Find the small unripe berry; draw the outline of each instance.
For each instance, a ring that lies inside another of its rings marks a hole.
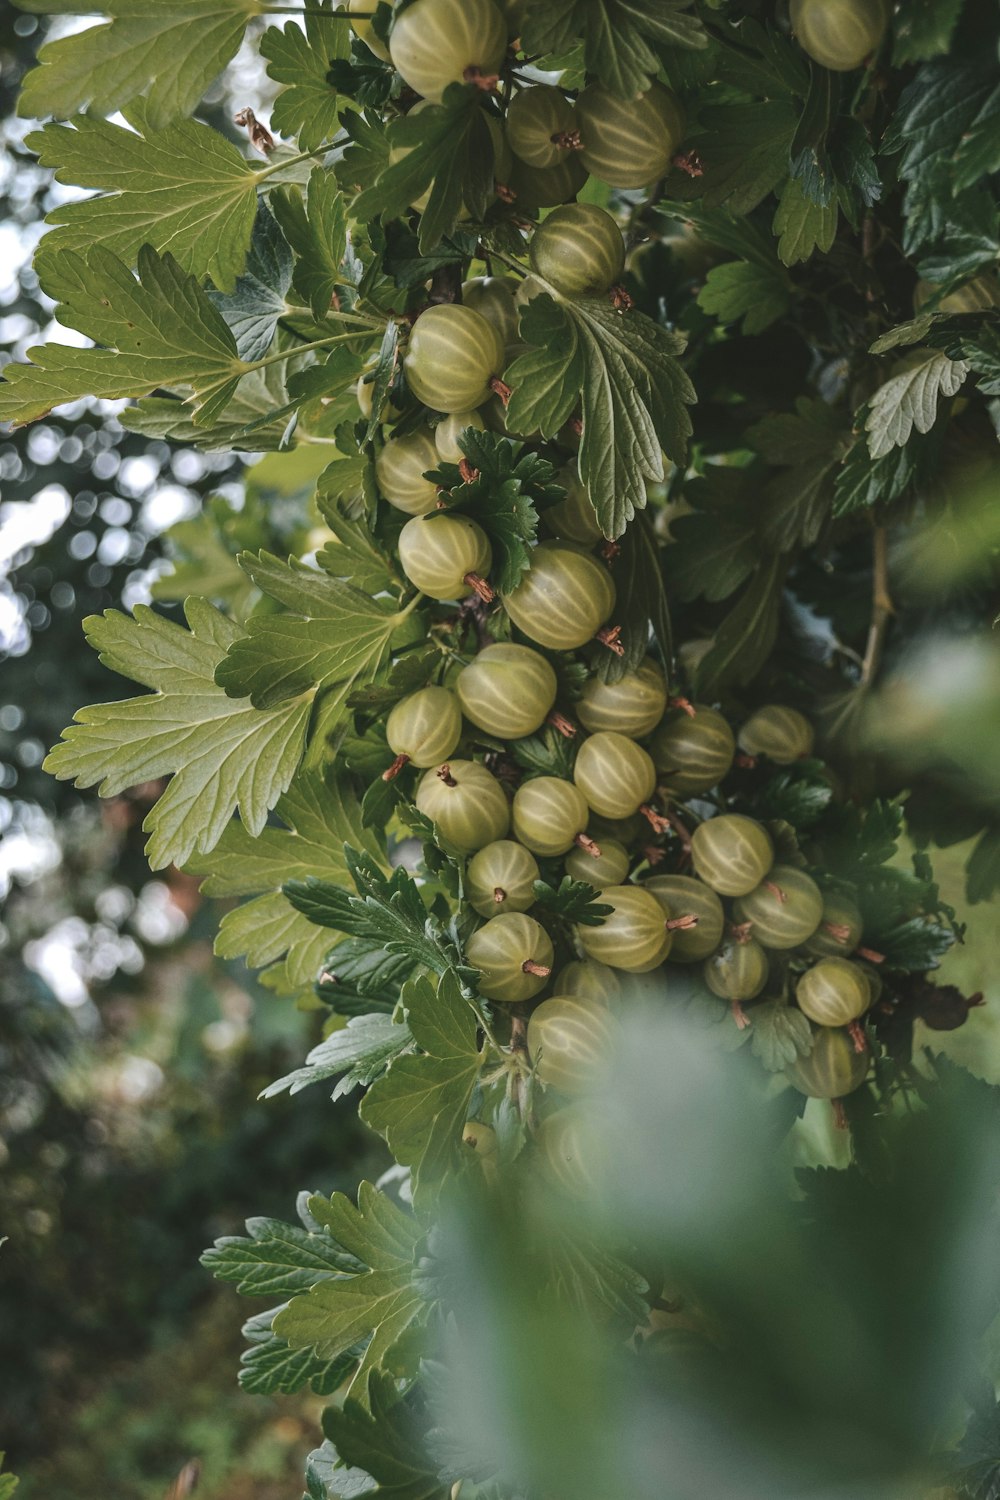
[[[439,102],[446,88],[453,83],[461,83],[474,76],[489,78],[498,73],[507,48],[507,26],[503,14],[491,0],[414,0],[413,4],[398,13],[390,33],[389,46],[392,63],[413,91],[434,102]]]
[[[795,995],[799,1007],[811,1021],[824,1026],[847,1026],[868,1011],[872,998],[871,987],[866,973],[860,966],[842,958],[823,958],[801,975],[796,985]]]
[[[485,424],[479,411],[475,409],[446,415],[434,430],[434,439],[436,451],[440,460],[455,464],[461,464],[466,456],[458,443],[458,437],[469,428],[483,432]]]
[[[518,739],[534,733],[542,726],[556,698],[557,682],[554,670],[545,658],[530,648],[510,643],[496,643],[483,648],[469,665],[462,670],[456,681],[456,690],[465,716],[479,728],[501,739]]]
[[[462,284],[462,305],[474,310],[494,326],[505,346],[513,343],[517,335],[518,314],[514,298],[518,284],[513,278],[497,277],[481,277],[467,280]]]
[[[612,906],[612,913],[598,926],[577,926],[577,937],[588,958],[631,973],[646,973],[662,963],[670,951],[672,937],[661,904],[647,891],[638,886],[622,885],[607,887],[601,893],[601,903]]]
[[[428,429],[420,429],[403,437],[389,439],[375,460],[376,480],[385,499],[397,509],[411,516],[421,516],[435,510],[438,494],[436,485],[424,477],[425,472],[437,468],[440,458],[433,436]]]
[[[488,770],[476,761],[454,760],[426,772],[418,787],[415,800],[417,809],[431,820],[444,839],[462,853],[470,854],[490,843],[504,838],[509,828],[510,812],[506,796],[499,782]]]
[[[504,839],[486,845],[469,860],[466,873],[468,899],[476,912],[488,920],[508,912],[520,912],[529,909],[535,903],[534,882],[539,879],[539,869],[534,857],[523,845],[512,840]]]
[[[568,996],[595,1003],[608,1004],[620,999],[622,992],[619,975],[609,966],[589,960],[577,960],[565,965],[556,975],[553,986],[553,993],[557,996]]]
[[[727,939],[704,964],[703,973],[707,985],[714,994],[732,1002],[741,1002],[755,998],[763,989],[768,977],[769,963],[765,950],[752,939],[742,942]]]
[[[454,304],[442,304],[429,307],[420,315],[412,329],[403,363],[407,381],[415,398],[434,410],[450,413],[473,409],[483,404],[491,394],[490,380],[501,372],[504,362],[504,346],[500,335],[494,326],[473,309]]]
[[[573,106],[560,89],[550,85],[539,85],[519,91],[511,101],[507,115],[507,134],[511,149],[519,161],[537,169],[551,168],[559,163],[570,148],[569,141],[576,124]]]
[[[550,649],[573,650],[589,642],[609,618],[615,606],[615,586],[606,566],[580,547],[567,542],[544,542],[533,550],[530,567],[514,590],[503,597],[504,607],[514,624],[529,638]]]
[[[661,904],[667,917],[674,920],[688,916],[696,917],[696,925],[688,927],[679,925],[673,929],[673,940],[670,956],[672,962],[689,963],[703,960],[713,953],[722,939],[725,922],[724,908],[716,893],[701,880],[681,875],[655,875],[644,882],[644,888],[651,892]]]
[[[880,44],[888,22],[889,9],[883,0],[791,0],[791,18],[793,33],[805,52],[823,67],[835,71],[850,71],[860,66]]]
[[[627,818],[636,812],[652,795],[656,785],[656,772],[651,758],[636,742],[624,735],[608,731],[601,731],[588,737],[580,747],[574,769],[574,780],[594,812],[606,818]]]
[[[747,755],[764,756],[779,765],[787,765],[811,754],[814,742],[814,730],[808,719],[795,709],[779,705],[765,705],[754,712],[741,728],[738,737],[739,746]]]
[[[543,857],[554,857],[566,853],[582,835],[588,821],[589,811],[585,798],[573,783],[558,777],[537,777],[523,783],[515,793],[512,811],[512,824],[515,837],[534,853]]]
[[[545,523],[554,536],[589,547],[602,537],[602,531],[586,487],[572,469],[566,468],[559,473],[557,480],[567,491],[567,498],[544,510],[543,517]]]
[[[796,947],[808,940],[816,930],[822,917],[823,899],[818,886],[804,871],[793,866],[777,864],[770,869],[765,880],[734,902],[734,918],[740,924],[749,923],[753,938],[767,948],[788,949]]]
[[[854,1092],[865,1081],[871,1062],[871,1054],[866,1048],[859,1052],[849,1032],[844,1029],[814,1026],[812,1051],[805,1056],[801,1056],[785,1070],[785,1077],[799,1092],[814,1098],[837,1099]]]
[[[616,222],[606,210],[588,203],[574,203],[555,208],[534,232],[529,249],[529,262],[533,271],[565,296],[597,295],[608,290],[623,274],[625,254],[624,240]]]
[[[693,715],[680,708],[669,710],[652,739],[650,749],[655,765],[670,790],[682,797],[709,790],[718,784],[730,770],[735,752],[735,742],[731,729],[724,717],[712,708],[696,704]]]
[[[427,686],[405,697],[391,710],[386,723],[386,739],[395,756],[421,769],[440,764],[454,752],[461,735],[461,712],[455,695],[443,687]]]
[[[624,189],[645,187],[665,175],[683,137],[685,122],[680,102],[672,92],[657,82],[636,98],[624,99],[599,84],[590,84],[580,95],[577,102],[576,119],[582,143],[581,160],[590,174],[615,188]]]
[[[617,1026],[606,1006],[570,997],[555,997],[542,1002],[532,1014],[528,1024],[527,1039],[529,1054],[539,1079],[544,1085],[574,1098],[592,1092],[598,1083],[615,1043]]]
[[[584,848],[575,847],[566,855],[565,864],[566,873],[573,879],[591,884],[598,891],[610,885],[621,885],[627,880],[631,859],[625,847],[617,841],[605,839],[599,843],[601,854],[595,858]]]
[[[469,964],[481,971],[478,983],[479,992],[486,998],[505,1003],[515,1003],[532,998],[544,988],[551,970],[554,954],[551,940],[538,922],[523,913],[512,913],[497,917],[473,933],[466,946],[466,957]]]
[[[857,947],[861,939],[863,928],[863,919],[855,902],[848,897],[836,892],[826,892],[824,896],[821,920],[816,930],[803,946],[803,951],[811,957],[848,957]]]
[[[589,677],[575,711],[581,722],[591,732],[614,731],[635,739],[643,738],[659,724],[667,705],[667,687],[662,668],[650,658],[646,658],[635,671],[626,673],[615,682],[606,682],[595,676]]]
[[[763,880],[773,864],[774,852],[772,843],[766,829],[755,820],[739,814],[722,814],[707,820],[696,829],[692,839],[692,861],[696,874],[717,893],[728,896],[744,896]]]
[[[418,516],[407,522],[400,533],[398,543],[400,562],[407,577],[421,592],[436,600],[461,600],[475,590],[482,593],[482,581],[493,560],[488,537],[476,523],[462,516],[438,514],[429,517]]]

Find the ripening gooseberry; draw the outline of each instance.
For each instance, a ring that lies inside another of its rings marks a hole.
[[[683,137],[685,125],[683,111],[677,96],[655,81],[647,92],[630,99],[623,98],[599,84],[591,84],[577,97],[576,120],[582,144],[580,155],[586,170],[599,180],[619,189],[642,188],[665,175]]]
[[[469,665],[459,673],[455,686],[464,714],[477,727],[501,739],[517,739],[532,734],[541,727],[552,708],[557,692],[556,674],[547,660],[538,652],[528,647],[510,643],[495,643],[482,649]]]
[[[436,600],[461,600],[474,591],[491,599],[492,593],[483,585],[483,576],[489,572],[492,556],[489,540],[479,526],[468,518],[440,513],[432,516],[417,516],[406,523],[399,534],[398,545],[400,562],[407,577],[421,592]]]
[[[415,397],[432,409],[446,413],[471,410],[483,404],[491,394],[491,380],[498,375],[505,361],[503,340],[494,325],[472,308],[456,304],[442,304],[429,307],[420,314],[410,334],[403,365],[408,384]]]
[[[614,1047],[618,1028],[607,1006],[568,996],[545,999],[529,1018],[527,1033],[528,1052],[538,1078],[544,1086],[575,1098],[593,1091]]]
[[[810,1020],[822,1026],[849,1026],[868,1010],[872,1000],[871,988],[867,974],[860,966],[842,958],[825,958],[820,960],[799,977],[794,994],[799,1007]]]
[[[809,875],[795,866],[775,864],[762,882],[734,902],[734,918],[739,923],[749,923],[755,940],[767,948],[788,949],[799,946],[810,938],[819,926],[823,910],[822,893]]]
[[[438,456],[443,461],[460,465],[466,456],[458,442],[458,437],[469,429],[480,431],[485,430],[485,423],[479,410],[447,414],[434,429],[434,440]]]
[[[351,20],[351,29],[376,57],[385,62],[390,62],[390,50],[374,31],[371,18]],[[366,12],[370,13],[375,9],[371,0],[347,0],[347,13]]]
[[[728,939],[705,962],[702,972],[708,988],[719,997],[737,1003],[753,999],[761,992],[768,978],[769,962],[765,950],[753,940],[739,941]]]
[[[670,952],[672,937],[662,907],[653,895],[640,887],[628,885],[606,887],[600,894],[601,903],[612,906],[612,912],[599,926],[577,926],[577,938],[588,958],[631,973],[645,973],[659,966]]]
[[[808,719],[796,709],[772,703],[757,709],[739,729],[738,742],[741,749],[750,756],[764,756],[780,765],[787,765],[811,754],[814,742],[814,730]]]
[[[729,725],[722,715],[710,707],[696,704],[693,715],[680,708],[668,710],[649,747],[656,767],[670,790],[681,797],[709,790],[720,782],[730,769],[735,754],[735,740]]]
[[[389,49],[393,65],[413,90],[427,99],[438,102],[449,84],[496,77],[507,49],[507,26],[503,14],[491,0],[415,0],[412,4],[397,14],[389,39]]]
[[[601,816],[612,819],[629,817],[648,801],[656,787],[656,771],[651,757],[633,740],[624,735],[610,731],[599,731],[583,741],[578,752],[573,772],[574,780],[594,812]]]
[[[554,954],[551,939],[538,922],[523,913],[511,913],[498,916],[473,933],[466,946],[466,957],[470,965],[481,970],[477,988],[486,998],[505,1003],[515,1003],[532,998],[544,988],[550,972]]]
[[[760,883],[771,868],[774,858],[773,844],[767,830],[755,820],[740,814],[722,814],[705,821],[695,831],[692,837],[692,861],[696,874],[717,893],[728,896],[744,896]]]
[[[813,1026],[813,1047],[807,1055],[799,1057],[785,1069],[785,1077],[800,1092],[812,1098],[839,1099],[855,1091],[865,1081],[871,1062],[871,1055],[867,1048],[859,1052],[850,1033],[844,1029]]]
[[[472,1120],[465,1123],[462,1133],[462,1145],[471,1152],[481,1157],[487,1157],[492,1155],[499,1149],[495,1130],[490,1126],[478,1121]]]
[[[614,840],[605,839],[599,843],[600,854],[594,857],[586,850],[578,846],[570,850],[565,859],[565,871],[572,879],[586,882],[599,891],[610,885],[620,885],[626,882],[631,862],[631,858],[624,845]]]
[[[466,280],[462,286],[462,305],[477,312],[495,327],[505,347],[515,340],[517,333],[518,314],[514,299],[518,284],[512,278],[500,277],[479,277]]]
[[[427,771],[419,783],[415,800],[417,809],[432,821],[444,839],[462,853],[471,854],[487,844],[505,838],[510,822],[510,809],[502,787],[493,774],[477,762],[458,759]]]
[[[573,544],[561,541],[540,543],[532,552],[530,566],[514,590],[502,597],[503,606],[514,624],[529,638],[550,649],[573,650],[585,644],[594,637],[608,619],[615,605],[615,585],[605,565],[583,549]]]
[[[793,33],[805,52],[818,64],[833,71],[850,71],[860,66],[879,45],[885,33],[889,12],[884,0],[791,0],[791,20]]]
[[[468,899],[476,912],[488,920],[508,912],[523,912],[535,903],[534,882],[539,879],[539,868],[532,854],[521,844],[509,839],[503,839],[484,845],[468,862],[466,873]]]
[[[615,682],[604,681],[595,675],[587,680],[575,711],[584,727],[592,732],[612,731],[637,739],[649,734],[660,721],[667,704],[667,686],[662,668],[648,656],[634,671],[627,672]]]
[[[673,940],[670,956],[672,962],[689,963],[703,960],[713,953],[722,939],[725,922],[724,910],[718,895],[701,880],[686,875],[655,875],[644,882],[644,888],[651,892],[662,905],[667,916],[674,920],[688,916],[696,917],[696,924],[690,927],[678,926],[673,929]]]
[[[427,686],[408,695],[393,707],[386,722],[386,739],[397,760],[391,770],[399,771],[407,762],[422,770],[440,764],[453,753],[460,739],[462,727],[460,707],[455,694],[448,689],[436,686]]]
[[[606,965],[588,960],[574,960],[562,968],[554,978],[553,993],[557,996],[569,996],[596,1003],[608,1004],[621,998],[621,982],[615,971]]]
[[[613,217],[602,208],[589,203],[574,203],[555,208],[534,231],[529,248],[529,262],[532,270],[564,296],[596,295],[607,291],[620,277],[624,269],[625,247],[621,231]]]
[[[560,88],[549,85],[538,85],[518,92],[511,101],[507,113],[507,135],[511,150],[520,161],[535,169],[546,169],[557,165],[570,147],[576,124],[573,106]]]
[[[855,902],[848,897],[836,892],[824,893],[822,917],[818,927],[803,947],[803,951],[811,957],[846,957],[854,951],[861,939],[863,928],[863,919]]]
[[[567,852],[582,837],[590,814],[585,798],[573,783],[558,777],[544,776],[525,781],[515,793],[512,810],[512,826],[515,837],[534,853],[543,857],[555,857]],[[597,848],[588,839],[588,847]]]
[[[380,491],[388,502],[397,509],[411,516],[422,516],[435,509],[438,497],[437,485],[424,477],[425,472],[438,468],[439,456],[433,435],[428,428],[421,428],[404,436],[391,438],[387,441],[375,460],[375,472]]]

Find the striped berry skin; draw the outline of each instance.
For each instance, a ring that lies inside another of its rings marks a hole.
[[[587,181],[588,175],[579,157],[579,152],[567,152],[556,165],[543,169],[534,168],[515,160],[508,184],[516,195],[518,210],[529,212],[566,203],[574,198]]]
[[[588,737],[580,747],[573,772],[574,779],[592,811],[603,817],[615,819],[629,817],[651,797],[656,785],[656,771],[651,757],[633,740],[624,735],[608,731],[601,731]]]
[[[861,939],[863,928],[863,918],[855,902],[848,897],[836,892],[828,892],[824,894],[821,922],[815,932],[803,946],[804,953],[811,957],[846,957],[854,951]]]
[[[873,998],[868,976],[860,966],[842,958],[825,958],[818,961],[800,977],[796,985],[795,996],[799,1007],[810,1020],[819,1025],[829,1027],[847,1026],[868,1011]]]
[[[779,950],[794,948],[807,941],[819,926],[823,910],[822,892],[808,874],[793,866],[777,864],[768,872],[767,879],[734,903],[734,918],[739,923],[751,923],[752,937],[763,946]]]
[[[834,71],[851,71],[859,67],[879,45],[885,32],[890,8],[881,0],[791,0],[791,20],[793,33],[805,52],[821,66]]]
[[[437,454],[440,460],[460,465],[466,455],[458,443],[458,437],[469,428],[479,431],[485,430],[485,424],[478,409],[446,415],[434,430],[434,441]]]
[[[436,600],[461,600],[473,591],[466,579],[469,574],[481,576],[489,572],[492,556],[488,538],[476,523],[463,517],[439,514],[432,517],[415,517],[404,525],[398,539],[400,562],[407,577],[421,592]]]
[[[588,1105],[571,1104],[554,1112],[543,1120],[533,1139],[539,1164],[549,1185],[571,1198],[583,1198],[593,1190],[595,1173],[600,1180],[610,1168],[606,1138],[602,1139],[593,1117],[593,1109]]]
[[[502,787],[495,777],[479,763],[465,760],[453,760],[440,767],[428,770],[420,781],[415,798],[417,809],[431,820],[444,839],[462,853],[472,854],[487,844],[505,838],[510,824],[510,809]]]
[[[376,480],[383,496],[395,508],[411,516],[422,516],[435,509],[438,497],[437,487],[433,482],[424,478],[424,472],[437,468],[440,461],[434,435],[425,427],[405,436],[390,439],[384,446],[375,461]]]
[[[606,292],[621,277],[624,267],[625,249],[623,237],[615,220],[602,208],[586,203],[574,203],[555,208],[533,233],[529,249],[529,262],[532,270],[563,295],[570,297]]]
[[[751,756],[764,756],[779,765],[787,765],[811,754],[814,742],[814,730],[808,719],[795,709],[779,705],[765,705],[754,712],[739,730],[738,741],[741,750]]]
[[[504,58],[507,46],[507,26],[503,13],[492,0],[414,0],[413,4],[398,15],[390,33],[389,46],[392,63],[408,85],[417,93],[438,103],[448,85],[465,81],[469,69],[485,77],[496,75]]]
[[[785,1077],[798,1091],[810,1097],[825,1099],[839,1099],[855,1091],[865,1081],[871,1062],[871,1053],[866,1049],[859,1053],[849,1032],[839,1028],[813,1026],[813,1048],[807,1055],[798,1057],[785,1071]]]
[[[550,971],[554,954],[552,941],[538,922],[523,913],[509,913],[488,922],[471,936],[466,946],[466,958],[469,964],[481,971],[478,983],[479,992],[488,999],[504,1003],[516,1003],[533,998],[546,986],[548,973],[538,974],[524,968],[526,962]]]
[[[528,1024],[527,1035],[528,1052],[538,1078],[543,1085],[573,1098],[594,1092],[615,1044],[618,1027],[607,1006],[565,996],[546,999],[533,1012]]]
[[[577,926],[577,938],[587,957],[616,969],[632,973],[645,973],[659,966],[670,952],[672,935],[660,904],[649,892],[637,886],[623,885],[607,887],[601,893],[601,902],[612,906],[612,911],[599,927]]]
[[[703,705],[694,705],[694,716],[679,708],[668,711],[652,740],[650,750],[658,771],[669,789],[681,797],[709,790],[718,784],[731,768],[735,752],[735,739],[727,720],[714,709]]]
[[[752,939],[746,942],[726,941],[705,961],[702,972],[706,985],[716,995],[733,1003],[754,999],[763,989],[769,975],[769,961],[765,950]]]
[[[568,996],[594,1003],[609,1004],[621,999],[622,992],[620,981],[615,971],[606,965],[590,961],[574,960],[562,968],[554,978],[553,993],[557,996]]]
[[[599,891],[610,885],[619,885],[626,882],[632,858],[623,845],[615,840],[602,840],[599,845],[601,852],[598,857],[594,857],[586,850],[578,847],[570,850],[566,857],[565,866],[566,873],[573,879],[586,882]]]
[[[692,837],[692,861],[696,874],[718,894],[728,896],[745,896],[766,877],[774,861],[773,845],[766,829],[753,819],[739,814],[723,814],[709,819],[697,828]]]
[[[713,953],[722,939],[725,921],[724,909],[718,896],[703,881],[684,875],[658,875],[644,881],[644,888],[651,892],[662,905],[668,918],[675,919],[690,915],[697,917],[697,925],[690,928],[673,928],[673,942],[670,956],[672,962],[689,963],[703,960]]]
[[[462,711],[473,724],[497,737],[510,740],[533,734],[543,724],[555,701],[557,686],[556,673],[546,659],[531,648],[509,643],[496,643],[483,648],[469,665],[460,672],[455,685]]]
[[[512,811],[512,828],[515,837],[533,853],[545,858],[558,856],[567,852],[586,827],[589,815],[586,800],[573,783],[557,777],[538,777],[524,783],[515,793]]]
[[[515,590],[503,597],[504,608],[514,624],[529,638],[551,650],[573,650],[587,643],[606,622],[614,609],[616,596],[614,583],[606,567],[589,553],[574,544],[560,541],[540,543],[533,551],[530,566]]]
[[[468,899],[476,912],[488,920],[509,912],[522,912],[529,909],[536,900],[533,885],[541,873],[533,856],[524,846],[508,838],[489,843],[472,856],[467,865],[466,878]]]
[[[581,92],[577,102],[576,119],[582,141],[581,160],[590,174],[613,187],[623,189],[644,187],[664,176],[683,137],[685,122],[681,103],[669,89],[655,82],[648,92],[631,99],[623,99],[598,84],[592,84]]]
[[[430,408],[447,414],[477,408],[490,397],[490,379],[501,371],[505,361],[503,340],[494,325],[472,308],[454,304],[443,304],[426,308],[413,326],[403,364],[407,381],[414,396]]]
[[[522,162],[538,170],[553,167],[566,155],[567,147],[554,139],[573,132],[576,124],[573,106],[559,88],[548,85],[540,85],[519,91],[511,100],[507,114],[507,138],[514,155]]]
[[[572,468],[566,468],[557,475],[557,482],[567,489],[567,498],[544,511],[544,521],[554,536],[590,547],[603,535],[587,490]]]
[[[454,693],[443,687],[427,686],[405,697],[391,710],[386,723],[386,739],[395,756],[405,756],[410,763],[421,769],[439,765],[453,753],[461,736],[462,726],[460,706]]]
[[[478,277],[466,280],[462,286],[462,305],[477,312],[496,328],[505,346],[513,342],[517,334],[518,315],[514,297],[519,284],[514,278],[500,277]]]
[[[662,718],[667,702],[667,686],[663,671],[655,661],[647,657],[634,672],[628,672],[615,682],[605,682],[596,676],[590,677],[575,708],[576,715],[588,731],[611,731],[637,739],[650,734]]]

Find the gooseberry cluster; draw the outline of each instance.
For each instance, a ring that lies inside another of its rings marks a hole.
[[[506,1012],[547,1103],[571,1101],[593,1088],[615,1036],[617,1008],[636,990],[670,996],[672,971],[697,972],[705,992],[731,1004],[735,1025],[751,1026],[754,1001],[784,997],[813,1027],[813,1046],[786,1073],[804,1095],[836,1099],[861,1085],[870,1061],[861,1021],[879,992],[877,969],[858,952],[862,918],[848,894],[822,888],[806,868],[779,854],[767,825],[733,808],[728,779],[737,758],[786,766],[812,753],[812,727],[796,709],[766,704],[734,730],[719,706],[672,697],[665,666],[651,654],[623,674],[605,671],[607,653],[619,653],[614,554],[585,488],[567,465],[580,434],[566,429],[553,446],[510,428],[504,372],[516,354],[520,310],[541,290],[562,299],[607,296],[622,309],[626,245],[615,217],[594,203],[573,201],[589,176],[615,189],[640,189],[664,177],[685,134],[684,112],[670,89],[657,82],[636,98],[622,99],[595,82],[576,92],[520,75],[496,86],[521,7],[487,0],[417,0],[396,14],[387,56],[418,99],[410,109],[441,101],[452,83],[479,84],[493,142],[496,195],[527,213],[548,210],[530,230],[527,276],[474,277],[416,315],[402,357],[402,382],[386,393],[375,470],[380,498],[405,517],[395,545],[408,582],[443,609],[437,637],[443,652],[434,679],[397,702],[384,723],[392,761],[386,772],[462,870],[460,894],[480,922],[466,937],[464,959],[477,970],[479,995]],[[529,443],[552,458],[566,497],[541,510],[541,534],[515,587],[497,586],[490,537],[474,517],[448,508],[438,477],[441,463],[458,465],[464,481],[477,477],[467,455],[468,436],[487,430]],[[810,0],[794,0],[794,25],[804,48],[830,68],[853,66],[842,54],[876,46],[885,23],[880,11],[853,35],[827,25]],[[566,878],[593,892],[597,912],[573,923],[539,902],[539,889],[556,889]],[[547,733],[563,746],[551,773],[526,768],[518,746]],[[372,368],[357,383],[360,414],[370,420],[377,372]],[[562,1128],[550,1111],[540,1139],[554,1141],[554,1160],[566,1155]],[[366,19],[354,28],[380,57],[386,50]],[[472,1121],[470,1145],[488,1152],[488,1125]]]

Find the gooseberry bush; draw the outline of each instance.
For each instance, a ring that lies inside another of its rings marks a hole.
[[[53,774],[112,796],[137,783],[165,782],[146,822],[151,867],[178,864],[234,903],[219,927],[219,951],[260,969],[268,989],[322,1015],[323,1040],[267,1093],[336,1080],[400,1168],[380,1187],[301,1200],[299,1226],[258,1219],[205,1254],[214,1274],[274,1304],[251,1319],[240,1379],[249,1391],[334,1395],[307,1476],[309,1495],[519,1494],[497,1466],[436,1451],[421,1414],[448,1298],[429,1267],[442,1205],[456,1186],[580,1196],[589,1184],[585,1131],[606,1109],[605,1070],[624,1026],[658,1010],[689,1017],[705,1048],[722,1048],[788,1129],[812,1097],[861,1145],[933,1085],[912,1059],[912,1024],[959,1025],[973,1000],[927,977],[963,931],[936,887],[926,846],[944,835],[935,785],[903,780],[862,738],[886,652],[913,623],[893,608],[892,538],[944,516],[994,462],[1000,373],[997,18],[969,0],[648,0],[411,0],[277,7],[260,0],[105,0],[105,21],[45,45],[21,95],[22,113],[47,120],[26,142],[61,182],[96,191],[55,208],[34,264],[75,344],[49,343],[3,370],[0,417],[20,425],[80,398],[128,399],[119,420],[142,434],[254,455],[246,476],[269,503],[223,525],[219,505],[175,535],[186,622],[150,607],[86,620],[89,644],[146,694],[81,710],[46,763]],[[635,1339],[662,1306],[663,1274],[622,1244],[614,1254],[547,1248],[548,1296]],[[230,139],[198,120],[199,99],[247,35],[259,46],[274,96],[267,121],[245,108]],[[1000,825],[988,805],[963,811],[973,902],[1000,886]],[[89,13],[90,0],[20,0],[37,12]]]

